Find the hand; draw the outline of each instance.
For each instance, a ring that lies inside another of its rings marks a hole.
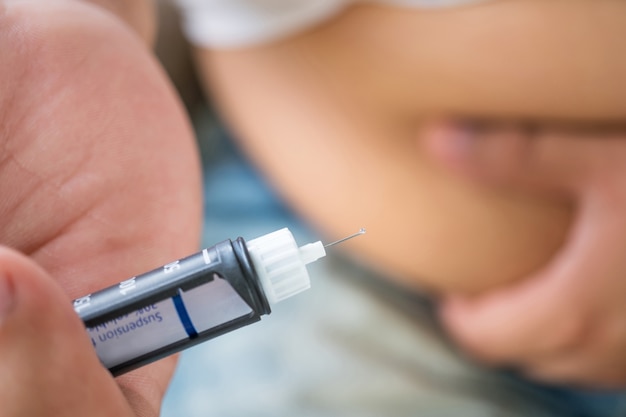
[[[120,388],[108,372],[100,363],[82,324],[60,286],[30,259],[4,247],[0,247],[0,401],[3,406],[2,416],[110,416],[129,417],[134,415]]]
[[[516,367],[529,376],[544,381],[595,387],[626,387],[626,186],[626,134],[608,131],[596,133],[561,129],[530,131],[512,126],[498,126],[487,129],[465,129],[449,125],[441,125],[424,132],[430,155],[452,171],[484,186],[513,188],[573,202],[576,208],[574,222],[566,242],[550,263],[521,281],[472,298],[450,296],[442,301],[441,316],[452,337],[476,357],[491,364]]]
[[[189,123],[173,90],[146,47],[133,32],[109,14],[83,2],[59,1],[0,2],[0,243],[28,255],[49,273],[64,290],[67,303],[72,299],[108,286],[197,250],[200,230],[201,196],[198,157]],[[69,381],[79,376],[87,381],[109,379],[105,387],[117,382],[130,409],[139,416],[158,416],[160,404],[175,365],[175,358],[171,357],[115,379],[102,373],[102,369],[88,364],[80,370],[63,359],[48,365]],[[46,368],[34,368],[36,361],[34,357],[32,363],[21,361],[22,372],[34,379],[40,371],[39,390],[58,390],[45,374]],[[117,404],[119,399],[112,389],[101,389],[87,382],[77,398],[93,404],[90,395],[98,395]],[[29,407],[41,394],[27,400],[8,397],[2,402],[3,413],[9,401],[16,407]],[[73,338],[67,341],[67,352],[76,352]],[[3,362],[0,368],[12,373],[10,365]],[[89,352],[83,352],[80,357],[85,359],[93,350],[89,345]],[[40,315],[54,314],[41,307]]]

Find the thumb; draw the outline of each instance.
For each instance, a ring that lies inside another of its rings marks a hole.
[[[55,415],[73,416],[92,415],[130,415],[129,408],[114,380],[99,362],[80,320],[73,310],[69,299],[54,280],[29,259],[7,248],[0,247],[0,403],[3,409],[2,415],[9,417],[29,415],[33,417]]]
[[[450,169],[479,182],[533,189],[537,191],[560,191],[567,195],[578,192],[584,187],[598,166],[606,163],[605,148],[597,146],[597,138],[580,130],[569,130],[565,128],[541,129],[511,123],[485,124],[462,122],[444,122],[429,125],[423,128],[420,136],[428,154],[437,161]]]

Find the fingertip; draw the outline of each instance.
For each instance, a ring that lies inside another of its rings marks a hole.
[[[11,313],[14,307],[15,301],[15,289],[11,277],[7,275],[4,271],[0,271],[0,325]]]
[[[473,324],[474,316],[469,301],[459,297],[450,297],[443,302],[439,308],[439,316],[446,330],[451,338],[465,349],[473,352],[480,348],[480,344],[476,343],[475,339],[477,327]]]
[[[11,304],[14,308],[27,306],[32,302],[28,299],[35,298],[39,301],[43,298],[62,296],[62,292],[45,272],[34,261],[22,254],[8,247],[0,246],[0,281],[5,288],[10,288]]]
[[[30,286],[30,281],[38,278],[35,276],[41,274],[37,266],[32,262],[19,253],[7,247],[0,246],[0,317],[5,319],[12,314],[21,302],[21,296],[24,291],[21,287]]]
[[[12,346],[18,346],[17,340],[42,340],[57,332],[63,332],[68,335],[83,334],[84,328],[78,317],[71,308],[70,299],[50,276],[32,260],[24,255],[12,249],[5,247],[0,247],[0,344],[7,343]]]
[[[465,317],[465,313],[468,308],[468,302],[463,298],[459,296],[452,295],[444,299],[442,303],[439,307],[439,313],[442,320],[447,324],[453,325],[457,322],[460,317]]]
[[[493,365],[499,365],[505,363],[508,351],[500,339],[503,334],[502,329],[507,324],[502,321],[503,316],[496,311],[491,304],[482,300],[474,300],[461,297],[451,297],[442,304],[439,311],[440,318],[449,336],[458,345],[472,358],[486,364]]]

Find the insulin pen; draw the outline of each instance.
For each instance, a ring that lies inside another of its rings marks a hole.
[[[326,255],[325,248],[364,233],[365,229],[325,246],[319,241],[299,247],[290,231],[285,228],[246,242],[243,238],[224,241],[185,258],[171,262],[154,270],[131,278],[97,292],[73,300],[73,307],[85,324],[89,336],[101,362],[114,375],[122,374],[207,340],[260,320],[261,316],[271,314],[270,306],[309,288],[310,281],[306,265]]]

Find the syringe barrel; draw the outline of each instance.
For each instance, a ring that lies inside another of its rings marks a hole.
[[[88,333],[102,363],[115,375],[119,375],[196,344],[260,320],[261,316],[271,312],[251,259],[245,242],[241,237],[234,241],[228,240],[190,256],[121,282],[116,285],[74,300],[74,308],[86,325]]]

